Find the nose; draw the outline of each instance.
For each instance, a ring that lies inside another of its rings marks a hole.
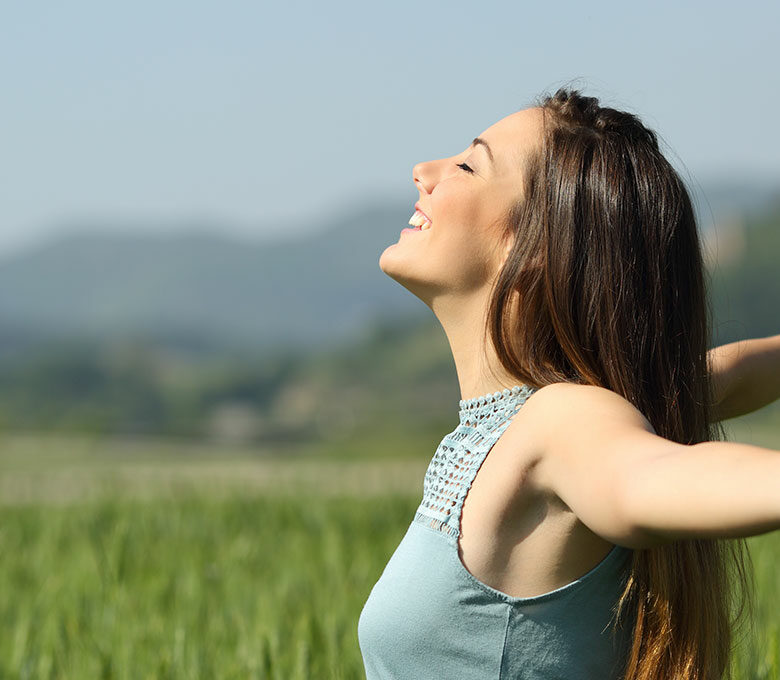
[[[416,164],[413,168],[413,180],[418,189],[430,194],[436,184],[435,163],[430,161]]]

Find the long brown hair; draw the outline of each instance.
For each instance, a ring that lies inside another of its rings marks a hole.
[[[711,323],[698,230],[690,196],[681,178],[659,150],[657,137],[636,115],[601,106],[597,99],[565,88],[536,99],[544,120],[542,145],[527,157],[523,195],[507,217],[506,232],[514,242],[489,299],[487,331],[505,370],[533,387],[559,382],[599,385],[620,394],[644,414],[660,436],[684,444],[726,438],[721,424],[712,420],[712,394],[707,359]],[[625,664],[625,680],[713,680],[731,676],[729,667],[737,629],[753,606],[752,565],[744,538],[679,540],[652,549],[635,550],[622,595],[615,609],[615,622],[630,612],[634,640]]]

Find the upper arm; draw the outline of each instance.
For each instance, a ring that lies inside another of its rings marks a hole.
[[[683,446],[657,435],[648,420],[629,402],[618,394],[602,387],[557,383],[541,388],[526,401],[527,414],[538,427],[542,453],[536,472],[536,482],[545,490],[554,494],[592,531],[611,542],[639,549],[659,544],[659,537],[645,532],[632,516],[631,485],[645,462]]]

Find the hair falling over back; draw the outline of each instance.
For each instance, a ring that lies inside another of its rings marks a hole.
[[[527,157],[524,193],[507,218],[507,235],[513,238],[512,249],[495,283],[489,305],[487,330],[503,368],[523,382],[536,386],[562,382],[597,385],[619,393],[645,415],[659,436],[684,444],[724,438],[722,426],[712,420],[712,395],[707,360],[711,319],[698,231],[690,195],[678,174],[660,152],[656,135],[633,114],[601,106],[597,99],[564,88],[536,100],[544,119],[542,144]],[[623,677],[627,680],[717,680],[731,676],[730,661],[745,615],[753,606],[752,566],[744,539],[678,540],[656,548],[634,551],[624,590],[615,609],[614,626],[633,626],[632,644],[626,658]]]

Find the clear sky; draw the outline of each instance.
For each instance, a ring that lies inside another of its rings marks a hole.
[[[780,177],[778,1],[534,2],[353,2],[146,0],[44,2],[2,4],[0,11],[0,165],[0,253],[81,224],[115,226],[129,223],[159,230],[187,223],[216,222],[227,232],[258,235],[294,231],[344,214],[377,197],[408,199],[410,211],[417,196],[410,170],[417,161],[455,154],[498,118],[530,104],[534,95],[573,83],[606,104],[636,112],[662,137],[673,163],[701,183],[715,177]]]

